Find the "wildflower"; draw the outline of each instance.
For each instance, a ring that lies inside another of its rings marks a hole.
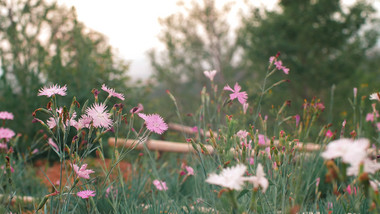
[[[374,191],[378,191],[378,187],[380,186],[380,182],[376,180],[370,180],[369,182],[371,187],[372,187]]]
[[[325,135],[325,136],[329,138],[333,137],[334,134],[333,133],[331,130],[328,130]]]
[[[355,99],[357,96],[357,90],[359,90],[355,87],[353,88],[353,92]]]
[[[326,150],[320,155],[325,159],[332,159],[340,157],[344,163],[348,163],[352,165],[357,165],[367,157],[367,153],[366,150],[369,146],[369,141],[366,139],[359,139],[354,141],[350,139],[338,139],[340,140],[333,141],[328,144]]]
[[[380,170],[380,163],[377,163],[376,160],[370,160],[369,158],[365,158],[364,160],[360,162],[356,162],[349,167],[347,169],[347,175],[350,176],[355,175],[355,176],[359,175],[360,165],[363,164],[364,166],[364,172],[371,174],[375,174],[376,171]]]
[[[380,101],[380,92],[375,92],[377,93],[373,93],[371,94],[369,99],[371,100],[375,100]]]
[[[39,90],[38,96],[45,96],[50,97],[56,94],[63,96],[66,96],[66,92],[67,88],[66,85],[62,87],[56,84],[49,87],[44,87]]]
[[[12,113],[5,111],[1,111],[0,114],[0,119],[5,120],[12,120],[14,119],[14,115]]]
[[[254,159],[255,158],[251,157],[249,159],[249,164],[252,165],[254,164]]]
[[[352,193],[351,185],[348,185],[346,189],[345,189],[348,194],[351,195]]]
[[[188,175],[194,175],[194,169],[193,168],[189,166],[185,166],[185,168],[187,172]]]
[[[229,85],[226,85],[223,89],[223,90],[227,90],[232,92],[234,93],[230,94],[230,100],[233,100],[237,98],[240,103],[243,104],[247,102],[248,97],[247,93],[245,91],[241,92],[240,93],[241,88],[242,87],[237,84],[239,83],[236,83],[233,90]]]
[[[138,113],[144,110],[143,106],[140,102],[137,107],[133,107],[130,111],[131,114]]]
[[[242,140],[246,138],[247,138],[247,137],[249,133],[247,131],[243,130],[239,130],[236,134],[237,138],[238,136],[240,140]]]
[[[52,139],[53,138],[49,138],[48,140],[48,144],[53,147],[56,151],[59,151],[59,149],[57,145]]]
[[[94,171],[89,169],[85,169],[87,168],[87,164],[83,164],[80,168],[75,164],[72,164],[72,167],[75,172],[78,175],[76,176],[86,179],[90,179],[89,174],[94,173]]]
[[[156,179],[156,180],[153,181],[153,183],[157,189],[157,190],[161,191],[165,191],[169,189],[168,188],[166,184],[166,182],[160,181]]]
[[[285,67],[285,66],[282,65],[282,61],[281,60],[277,60],[279,61],[274,62],[274,64],[278,70],[282,70],[284,73],[288,75],[289,74],[289,70],[291,69]]]
[[[215,74],[216,76],[217,70],[213,70],[211,71],[204,71],[204,75],[208,78],[211,80],[209,81],[213,81]]]
[[[90,197],[94,197],[96,195],[95,192],[96,191],[89,190],[85,190],[83,191],[77,192],[77,196],[83,198],[81,199],[86,199]]]
[[[38,153],[39,150],[38,149],[34,149],[32,152],[32,154],[34,154]]]
[[[0,127],[0,139],[5,139],[5,141],[9,141],[11,138],[15,136],[14,130],[13,132],[11,129],[7,128]]]
[[[296,114],[298,115],[292,116],[295,118],[296,122],[296,127],[298,127],[300,120],[300,115]]]
[[[157,114],[146,115],[142,113],[137,114],[143,119],[144,119],[148,130],[149,130],[158,134],[162,134],[168,129],[168,125],[166,124],[162,118],[162,117]]]
[[[272,64],[276,59],[276,57],[275,56],[271,56],[269,59],[270,64]]]
[[[368,113],[366,116],[366,121],[369,122],[369,121],[373,122],[375,117],[374,113]]]
[[[316,180],[316,187],[318,187],[320,182],[320,178],[318,177]]]
[[[233,167],[226,168],[222,170],[222,172],[218,175],[214,173],[209,175],[209,176],[206,180],[207,183],[213,184],[228,188],[232,190],[241,190],[243,183],[244,185],[244,180],[243,176],[246,170],[246,166],[241,164],[240,164]]]
[[[255,189],[258,189],[260,186],[262,189],[263,194],[269,186],[269,182],[268,181],[265,177],[265,173],[263,169],[263,166],[259,163],[256,170],[256,176],[253,176],[243,179],[253,184]]]
[[[90,124],[91,124],[92,118],[86,115],[82,116],[76,123],[75,122],[73,126],[78,130],[82,129],[83,128],[89,128]]]
[[[8,150],[8,148],[6,143],[0,143],[0,149]]]
[[[123,94],[119,93],[116,93],[114,89],[110,88],[106,88],[108,87],[104,84],[102,86],[102,90],[103,90],[109,94],[109,97],[115,97],[120,99],[123,100],[125,99]]]
[[[93,124],[93,126],[99,128],[99,127],[108,128],[112,125],[112,121],[110,118],[111,114],[107,112],[106,111],[106,106],[103,104],[101,104],[95,103],[92,107],[87,109],[86,112],[86,114],[90,117],[91,117]]]
[[[248,103],[244,103],[243,106],[243,112],[245,115],[249,106],[249,104]]]
[[[260,134],[258,136],[258,144],[260,145],[264,145],[269,141],[268,138],[267,139],[264,135]]]

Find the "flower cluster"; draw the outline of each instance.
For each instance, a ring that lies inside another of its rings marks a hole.
[[[156,180],[153,181],[154,186],[155,184],[156,189],[160,191],[164,191],[168,190],[168,188],[166,184],[166,182],[162,181],[156,179]]]

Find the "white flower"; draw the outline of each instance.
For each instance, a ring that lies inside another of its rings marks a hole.
[[[213,81],[215,74],[216,76],[217,70],[213,70],[211,71],[204,71],[204,75],[208,78],[211,80],[209,81]]]
[[[244,180],[249,182],[253,184],[255,189],[261,187],[262,189],[263,194],[269,186],[269,182],[268,181],[265,177],[265,173],[263,169],[263,166],[259,163],[257,168],[256,171],[256,176],[252,176],[244,179]]]
[[[325,159],[331,159],[338,158],[340,157],[344,163],[348,163],[352,165],[359,165],[359,163],[363,161],[367,156],[367,151],[366,151],[369,146],[369,141],[366,139],[359,139],[354,141],[350,139],[339,139],[328,144],[326,150],[320,155]]]
[[[378,92],[374,93],[371,94],[369,99],[371,100],[375,100],[380,101],[380,93]]]
[[[380,163],[377,163],[376,160],[371,160],[368,158],[367,158],[362,162],[364,165],[364,172],[371,174],[375,174],[376,171],[380,170]],[[347,175],[350,176],[354,175],[356,176],[359,174],[360,166],[361,163],[357,163],[359,164],[352,165],[348,168],[347,169]]]
[[[228,188],[232,190],[241,190],[244,183],[244,179],[243,176],[247,168],[244,164],[240,164],[233,167],[223,169],[219,176],[218,175],[214,173],[209,175],[209,176],[206,180],[207,183],[213,184]]]

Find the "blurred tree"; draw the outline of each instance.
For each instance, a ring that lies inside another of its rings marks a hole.
[[[300,104],[305,97],[309,99],[314,96],[321,97],[326,102],[331,87],[334,83],[337,89],[335,94],[341,96],[335,96],[336,100],[335,105],[348,105],[347,96],[352,96],[352,87],[358,87],[361,81],[373,77],[378,78],[379,69],[374,67],[368,67],[373,56],[369,56],[376,44],[379,35],[378,20],[375,16],[376,12],[369,1],[356,1],[351,7],[346,7],[338,0],[280,0],[277,10],[271,11],[252,7],[250,14],[243,19],[243,25],[239,33],[239,44],[244,50],[243,59],[245,70],[245,79],[249,79],[260,73],[259,71],[265,71],[269,57],[280,51],[282,60],[286,66],[290,68],[291,92],[287,95]]]
[[[195,110],[194,99],[199,99],[199,93],[203,85],[207,85],[207,80],[202,71],[209,70],[217,70],[218,74],[216,75],[215,80],[225,83],[225,79],[233,79],[240,74],[236,72],[237,62],[236,64],[237,48],[236,43],[232,38],[230,26],[227,22],[227,16],[231,8],[231,4],[227,4],[221,9],[217,8],[214,0],[203,0],[201,3],[197,1],[192,1],[190,7],[187,6],[182,2],[177,3],[180,7],[181,11],[166,18],[159,20],[163,28],[159,38],[165,47],[165,52],[159,53],[155,50],[150,50],[149,55],[154,71],[153,77],[161,89],[168,89],[176,95],[180,95],[183,99],[178,100],[182,105],[185,110]],[[160,105],[168,105],[166,101]],[[156,90],[158,95],[159,91],[166,91],[164,90]]]
[[[126,72],[128,68],[128,63],[115,57],[104,36],[85,27],[82,23],[78,22],[74,8],[69,10],[54,3],[48,3],[43,0],[23,0],[19,1],[0,1],[0,57],[1,61],[0,86],[0,111],[6,110],[15,113],[14,129],[18,132],[32,134],[33,127],[40,128],[31,124],[33,111],[48,100],[37,96],[38,89],[45,85],[53,84],[68,85],[68,96],[62,98],[64,104],[69,106],[72,96],[76,95],[80,103],[91,96],[91,88],[98,88],[104,83],[120,92],[125,92],[128,79]]]

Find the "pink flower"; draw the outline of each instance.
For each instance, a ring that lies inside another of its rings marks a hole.
[[[282,71],[286,74],[289,74],[289,70],[291,69],[285,67],[285,66],[282,65],[282,61],[281,60],[277,60],[279,61],[274,62],[274,64],[278,70],[284,70]]]
[[[85,169],[87,168],[87,164],[83,164],[80,168],[75,164],[72,164],[72,167],[75,172],[78,175],[76,176],[86,179],[90,179],[89,174],[94,173],[94,171],[89,169]]]
[[[143,119],[144,119],[148,130],[149,130],[158,134],[162,134],[168,129],[168,125],[166,124],[162,118],[162,117],[157,114],[146,115],[142,113],[137,114]]]
[[[350,196],[352,193],[351,187],[349,184],[346,189],[346,191]]]
[[[56,84],[49,87],[44,87],[39,90],[38,96],[45,96],[50,97],[56,94],[63,96],[67,95],[66,94],[67,87],[66,86],[66,85],[62,87]]]
[[[199,127],[195,126],[193,127],[192,128],[192,132],[194,133],[198,133],[198,128]]]
[[[320,182],[320,178],[318,177],[316,180],[316,187],[318,187]]]
[[[208,78],[211,80],[209,81],[213,81],[215,74],[216,76],[217,70],[213,70],[211,71],[204,71],[204,75]]]
[[[89,190],[85,190],[83,191],[77,192],[77,196],[83,198],[81,199],[86,199],[90,197],[94,197],[96,195],[95,192],[96,191]]]
[[[276,58],[275,56],[271,56],[269,59],[270,64],[274,63],[273,62],[274,60],[275,62]]]
[[[32,152],[32,154],[34,154],[38,153],[39,150],[38,149],[34,149]]]
[[[102,90],[106,91],[109,95],[109,97],[115,97],[120,99],[123,100],[125,99],[123,94],[119,93],[116,93],[114,89],[110,88],[106,88],[108,87],[104,84],[102,86]]]
[[[258,144],[261,145],[265,145],[268,141],[268,137],[267,139],[264,135],[260,134],[258,136]]]
[[[373,122],[374,120],[374,114],[372,113],[368,113],[366,116],[366,121],[368,122],[369,121]]]
[[[140,102],[137,107],[133,107],[130,111],[131,114],[138,113],[144,110],[144,108],[142,104]]]
[[[325,136],[329,138],[333,137],[333,132],[330,130],[328,130],[325,135]]]
[[[78,130],[79,130],[83,128],[89,128],[90,124],[91,124],[92,118],[86,115],[82,116],[73,126]]]
[[[188,175],[194,175],[194,171],[192,167],[188,166],[185,166],[185,168],[187,172]]]
[[[294,117],[296,121],[296,127],[298,127],[300,120],[300,115],[296,114],[298,115],[295,115]]]
[[[59,149],[57,145],[52,139],[53,138],[49,138],[48,140],[48,144],[53,147],[56,151],[59,151]]]
[[[249,158],[249,163],[250,165],[254,165],[254,158],[252,157]]]
[[[168,188],[166,185],[166,182],[160,181],[156,179],[156,180],[153,181],[153,183],[157,189],[157,190],[161,191],[165,191],[169,189]]]
[[[9,141],[11,138],[15,136],[14,130],[13,132],[11,129],[7,128],[0,127],[0,139],[5,139],[5,141]]]
[[[379,121],[376,125],[378,130],[379,132],[380,130],[380,123]]]
[[[353,93],[355,98],[357,95],[357,90],[359,90],[355,87],[354,89],[353,87]]]
[[[92,107],[87,109],[86,112],[86,114],[90,117],[91,117],[93,124],[93,126],[99,128],[99,127],[108,128],[112,125],[113,121],[110,118],[111,114],[107,112],[106,111],[106,107],[102,102],[101,104],[95,103]]]
[[[2,111],[1,113],[0,111],[0,119],[5,120],[12,120],[14,119],[14,115],[11,113],[6,111]]]
[[[0,149],[4,149],[7,150],[8,148],[6,143],[0,143]]]
[[[247,93],[245,91],[241,92],[240,93],[241,88],[242,87],[237,84],[239,83],[236,83],[233,90],[229,85],[226,85],[223,89],[223,90],[227,90],[232,92],[234,93],[230,94],[230,100],[233,100],[237,98],[240,103],[243,104],[247,102],[248,97]]]

